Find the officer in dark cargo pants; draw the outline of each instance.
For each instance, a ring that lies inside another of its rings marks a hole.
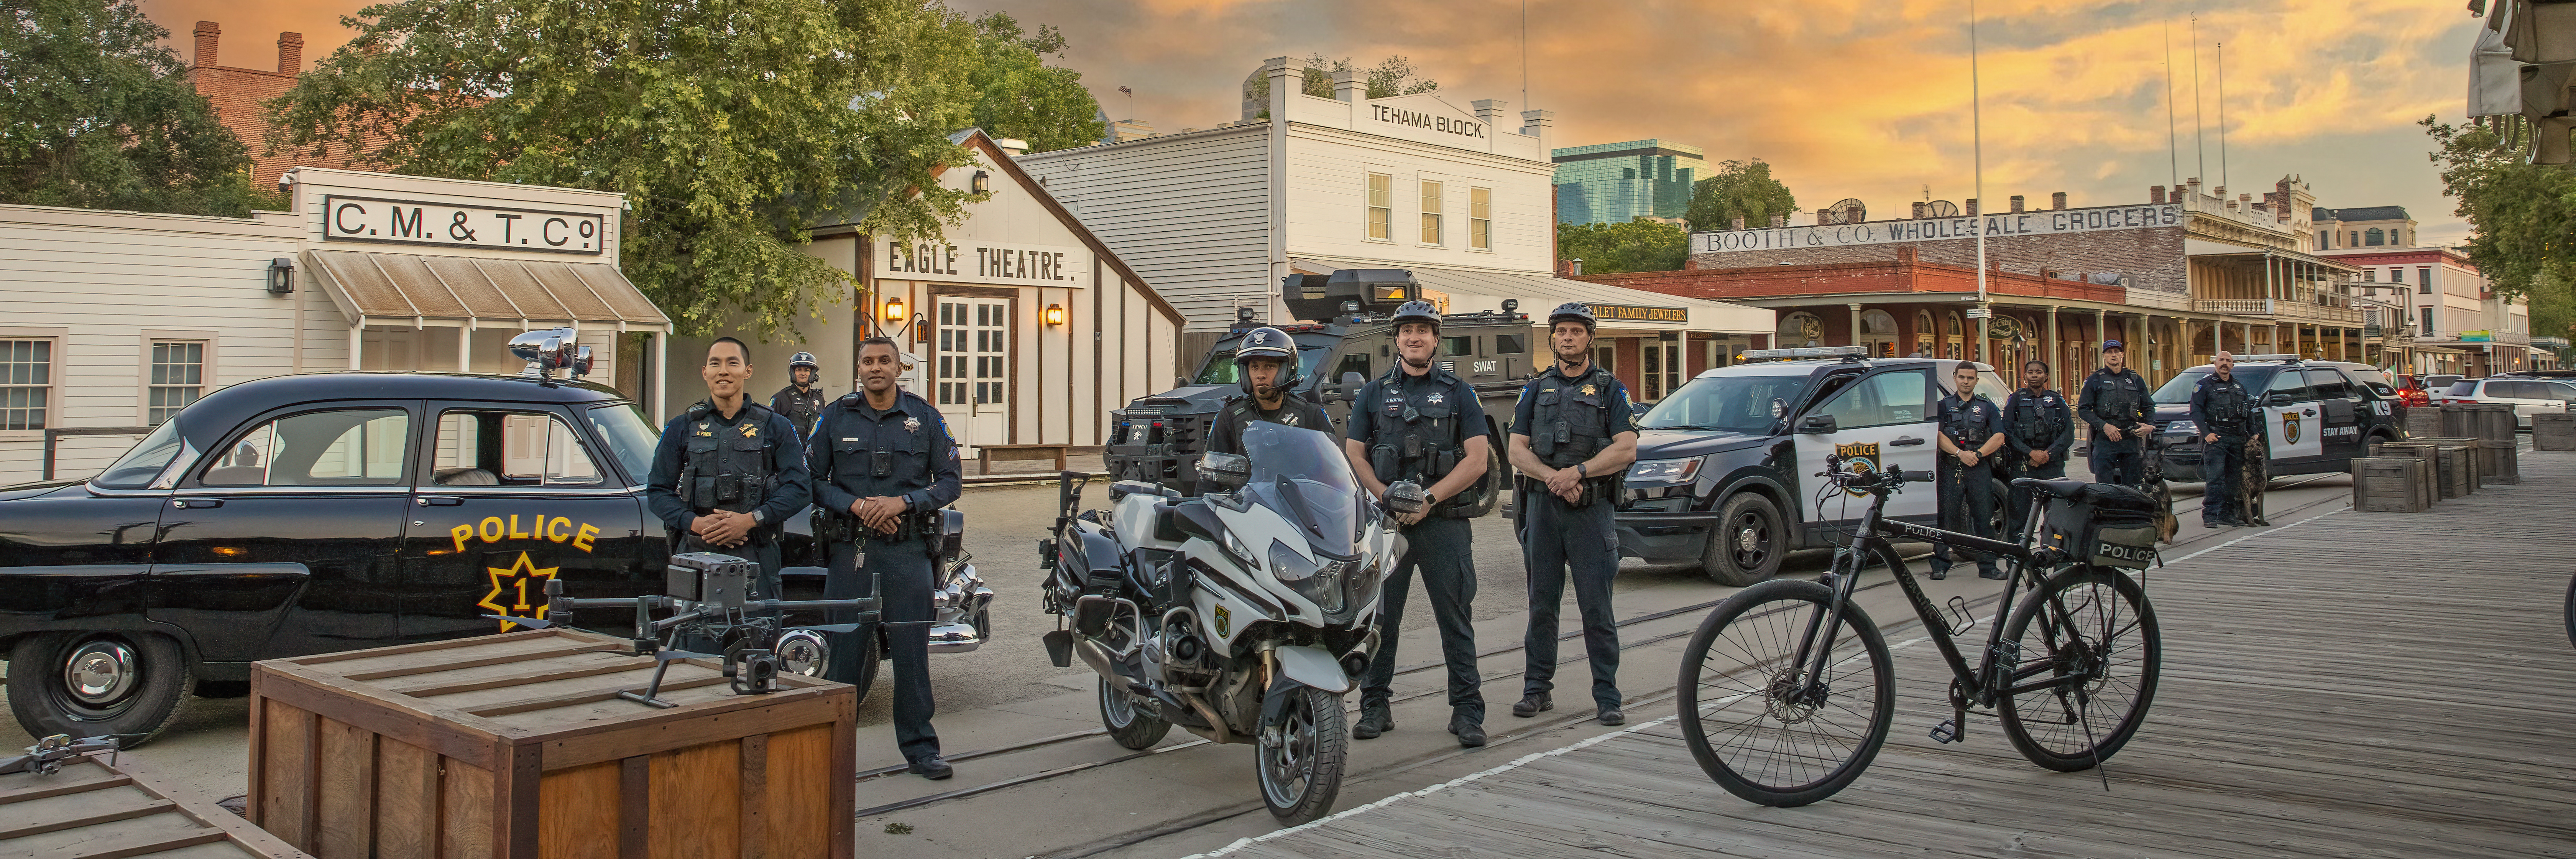
[[[1615,684],[1620,652],[1611,588],[1618,568],[1614,514],[1622,475],[1635,458],[1636,439],[1625,389],[1616,377],[1590,360],[1596,318],[1585,304],[1568,302],[1549,315],[1555,366],[1527,384],[1518,400],[1508,456],[1522,474],[1518,529],[1525,555],[1530,609],[1525,644],[1524,697],[1510,712],[1526,719],[1551,708],[1558,639],[1558,613],[1569,571],[1575,588],[1599,723],[1624,724],[1623,697]]]

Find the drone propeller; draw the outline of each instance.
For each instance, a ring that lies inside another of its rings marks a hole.
[[[544,629],[556,626],[556,622],[542,619],[526,618],[495,614],[485,614],[481,617],[493,619],[533,629]]]

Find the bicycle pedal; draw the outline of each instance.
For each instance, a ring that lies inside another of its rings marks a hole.
[[[1930,738],[1940,743],[1946,744],[1958,742],[1963,739],[1963,733],[1958,723],[1954,720],[1944,720],[1929,731]]]

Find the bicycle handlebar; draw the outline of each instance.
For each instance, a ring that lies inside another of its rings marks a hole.
[[[1842,467],[1845,458],[1830,454],[1827,458],[1827,470],[1816,475],[1846,489],[1865,491],[1898,490],[1903,484],[1911,482],[1932,482],[1935,478],[1930,473],[1919,471],[1910,474],[1900,467],[1891,466],[1884,471],[1864,470],[1849,470]]]

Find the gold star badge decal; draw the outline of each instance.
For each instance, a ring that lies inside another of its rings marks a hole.
[[[747,438],[757,436],[757,426],[752,424],[745,424],[742,429],[741,435]]]
[[[535,568],[528,553],[523,551],[509,568],[485,567],[492,585],[491,591],[476,605],[497,614],[544,619],[547,611],[544,582],[556,578],[559,567]],[[517,624],[507,621],[500,621],[502,633],[517,629]]]

